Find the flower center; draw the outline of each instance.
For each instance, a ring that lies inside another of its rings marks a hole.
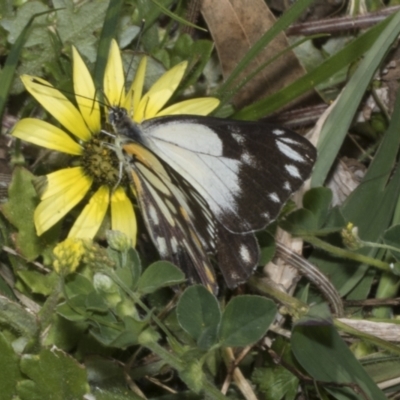
[[[117,156],[113,150],[108,144],[112,145],[110,138],[106,135],[101,133],[97,135],[93,135],[91,139],[84,144],[84,150],[81,160],[81,164],[86,174],[94,179],[94,186],[100,186],[105,185],[112,188],[119,184],[128,184],[127,179],[122,168],[120,168],[120,162]]]

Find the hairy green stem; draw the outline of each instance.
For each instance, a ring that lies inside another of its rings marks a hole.
[[[334,246],[316,237],[312,236],[302,236],[302,239],[319,248],[339,257],[346,258],[352,260],[375,267],[384,271],[391,272],[392,270],[389,263],[369,257],[359,253],[357,253]]]

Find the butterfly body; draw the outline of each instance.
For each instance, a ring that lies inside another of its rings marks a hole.
[[[193,281],[200,281],[213,291],[218,290],[210,256],[216,255],[218,265],[229,288],[234,287],[248,278],[258,263],[259,252],[254,232],[262,229],[276,218],[280,210],[291,194],[299,188],[310,173],[316,157],[315,148],[305,139],[295,133],[285,129],[259,122],[236,121],[216,118],[185,115],[169,116],[150,119],[138,124],[132,121],[123,108],[113,107],[109,113],[109,120],[118,136],[116,147],[121,149],[119,155],[133,184],[143,216],[151,237],[162,258],[173,262],[184,270]]]

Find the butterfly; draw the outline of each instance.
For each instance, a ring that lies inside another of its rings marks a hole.
[[[217,293],[218,287],[212,260],[214,257],[228,287],[233,288],[247,280],[257,265],[259,258],[259,248],[254,233],[264,228],[276,219],[283,205],[309,176],[316,158],[316,149],[307,139],[287,129],[262,122],[248,122],[200,116],[178,115],[153,118],[138,124],[130,119],[126,110],[120,107],[110,107],[108,119],[116,134],[115,149],[134,188],[147,230],[161,258],[170,261],[182,269],[190,280],[204,284],[211,292]]]

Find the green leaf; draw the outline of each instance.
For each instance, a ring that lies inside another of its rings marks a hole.
[[[398,251],[390,250],[391,253],[396,259],[398,262],[400,259],[400,225],[395,225],[386,230],[383,236],[383,240],[385,244],[399,249]]]
[[[61,41],[64,45],[73,44],[84,57],[92,63],[96,60],[97,52],[97,38],[95,33],[102,29],[108,5],[108,1],[100,2],[90,2],[84,3],[78,6],[71,0],[53,0],[53,6],[60,9],[57,13],[58,20],[57,27],[57,33]]]
[[[78,344],[86,334],[88,324],[85,322],[72,322],[63,317],[57,313],[52,318],[51,324],[45,336],[42,340],[41,344],[45,347],[49,348],[55,346],[65,351],[75,351]]]
[[[18,275],[22,280],[29,288],[33,293],[41,294],[45,296],[50,295],[57,284],[59,280],[58,274],[53,271],[50,273],[45,275],[36,271],[30,270],[25,270],[23,271],[18,271]]]
[[[184,60],[189,60],[189,68],[193,66],[193,67],[185,78],[172,99],[172,103],[177,96],[178,96],[187,88],[193,85],[198,85],[199,79],[203,73],[206,65],[209,61],[214,48],[214,42],[207,40],[199,40],[193,41],[191,38],[191,45],[184,48],[180,47],[181,42],[178,40],[173,50],[173,54],[177,53],[179,55],[179,61]],[[178,57],[174,57],[172,61],[175,66],[174,60],[178,58]],[[187,35],[182,35],[181,38],[187,38]],[[190,41],[182,39],[186,43]]]
[[[243,347],[251,344],[260,339],[266,332],[275,317],[277,310],[275,304],[270,300],[260,296],[242,295],[234,298],[229,302],[223,313],[219,331],[219,338],[220,344],[226,347]]]
[[[18,304],[5,297],[0,296],[0,323],[10,327],[17,332],[19,332],[20,336],[26,337],[29,340],[35,337],[37,333],[38,329],[38,322],[36,316],[32,312],[28,312],[25,308]]]
[[[252,375],[252,383],[258,385],[260,391],[264,394],[264,398],[269,399],[277,399],[294,400],[298,391],[298,386],[299,382],[298,378],[291,373],[285,368],[282,366],[271,363],[270,367],[261,368],[257,368]]]
[[[340,207],[336,206],[330,210],[327,216],[324,224],[324,228],[320,230],[322,231],[327,230],[337,231],[344,228],[347,224],[347,222],[344,217],[340,208]]]
[[[277,362],[271,358],[273,357],[266,356],[266,360],[264,368],[256,369],[252,375],[252,382],[257,383],[260,389],[264,394],[266,399],[277,399],[294,400],[298,392],[299,382],[299,378],[294,375],[287,369],[276,363]],[[275,354],[279,355],[279,359],[285,366],[293,368],[293,370],[298,370],[299,368],[298,364],[294,358],[291,349],[289,341],[281,336],[277,336],[272,344],[271,349]]]
[[[240,119],[249,119],[254,120],[259,119],[281,108],[293,100],[324,82],[339,72],[345,67],[358,60],[373,44],[387,25],[389,21],[389,19],[367,31],[316,68],[278,92],[244,108],[235,114],[235,118]]]
[[[111,346],[113,342],[117,341],[118,339],[123,333],[121,329],[117,329],[112,327],[101,325],[96,330],[92,329],[90,331],[91,334],[97,341],[105,346]]]
[[[16,242],[18,249],[27,259],[32,260],[36,258],[40,253],[44,251],[45,243],[43,239],[37,236],[33,219],[33,214],[38,202],[38,198],[35,190],[32,184],[33,175],[23,168],[17,167],[14,171],[11,183],[9,189],[9,198],[8,202],[1,206],[1,210],[10,223],[14,225],[18,230]]]
[[[82,309],[78,310],[72,308],[69,304],[65,302],[58,305],[56,310],[58,314],[64,318],[69,321],[75,322],[84,321],[87,319],[87,315],[85,313]]]
[[[262,231],[262,232],[257,233],[257,240],[259,244],[260,250],[260,259],[258,264],[263,266],[264,265],[265,265],[272,260],[274,256],[276,251],[276,247],[274,238],[270,233],[266,231]]]
[[[354,399],[365,400],[365,398],[377,400],[383,400],[387,398],[367,374],[363,368],[348,348],[347,344],[343,341],[334,327],[326,321],[322,321],[321,319],[309,318],[296,325],[292,333],[291,341],[293,353],[298,361],[311,377],[320,383],[327,383],[323,388],[335,397],[334,398],[342,400]],[[366,397],[352,389],[342,385],[336,386],[328,383],[335,383],[353,385],[357,385],[364,391]]]
[[[312,186],[319,186],[323,184],[332,165],[337,156],[340,148],[357,111],[359,104],[377,69],[393,43],[397,38],[400,32],[400,13],[398,12],[391,17],[388,24],[387,20],[380,24],[387,25],[382,33],[376,37],[374,43],[370,49],[365,55],[355,72],[338,99],[334,107],[327,118],[322,128],[318,145],[318,158],[314,167],[311,180]]]
[[[86,307],[87,310],[95,312],[100,312],[100,313],[109,311],[108,310],[108,305],[103,296],[97,292],[95,291],[94,291],[87,295],[85,303]]]
[[[97,385],[92,388],[92,393],[95,397],[96,400],[143,400],[143,397],[140,396],[131,391],[127,391],[123,385],[120,385],[120,387],[116,387],[113,385],[107,386],[106,388],[102,388]],[[190,399],[196,400],[200,399],[200,397],[190,397]],[[184,400],[184,399],[180,392],[180,397]],[[163,400],[168,400],[167,398]]]
[[[52,10],[48,11],[40,12],[30,17],[26,24],[18,36],[18,37],[11,49],[2,69],[0,73],[0,82],[2,82],[2,85],[0,85],[0,120],[2,120],[4,109],[6,105],[8,95],[14,78],[16,74],[16,70],[18,65],[19,58],[22,52],[25,43],[29,38],[32,31],[32,24],[36,18],[54,11]],[[41,7],[39,8],[46,7],[39,3],[35,6]],[[11,29],[12,24],[8,25]]]
[[[279,226],[283,229],[289,232],[294,235],[304,235],[309,232],[314,232],[318,229],[318,225],[316,216],[310,211],[303,208],[291,213],[279,222]]]
[[[133,290],[136,286],[140,277],[141,271],[141,264],[139,256],[136,250],[132,248],[125,252],[118,252],[109,248],[108,247],[107,251],[110,256],[117,266],[115,273],[124,284],[129,288]]]
[[[393,168],[397,162],[397,154],[400,142],[400,132],[398,128],[400,124],[400,96],[398,93],[391,122],[362,182],[350,195],[341,209],[343,215],[346,220],[353,223],[359,230],[359,235],[362,240],[374,242],[379,240],[380,236],[390,225],[400,192],[400,187],[398,183],[400,179],[400,169],[396,169],[393,174]],[[354,298],[361,299],[366,298],[370,290],[375,271],[368,266],[346,260],[335,258],[322,251],[314,251],[309,261],[315,263],[331,280],[342,296],[347,295],[357,287],[357,291],[351,294]],[[362,248],[358,252],[372,257],[376,256],[376,249]],[[340,246],[342,242],[334,238],[329,242]]]
[[[54,56],[51,53],[51,45],[49,41],[49,37],[46,33],[47,26],[46,21],[47,17],[44,15],[55,10],[49,10],[49,7],[40,2],[35,1],[26,3],[16,9],[16,13],[1,19],[0,24],[4,31],[8,32],[7,42],[14,44],[7,60],[7,68],[4,69],[0,77],[1,82],[6,84],[2,86],[2,95],[5,101],[10,90],[9,86],[13,81],[14,76],[24,73],[29,73],[35,75],[42,73],[39,68],[43,70],[43,64]],[[13,92],[21,92],[23,88],[22,82],[18,79],[14,83]],[[18,71],[16,75],[16,67],[18,67]],[[20,57],[23,51],[24,56]],[[37,57],[40,53],[41,57]]]
[[[128,288],[132,289],[135,287],[134,284],[133,269],[129,266],[124,266],[124,267],[116,269],[115,274]],[[140,275],[136,277],[136,284]]]
[[[11,300],[15,300],[17,299],[13,291],[13,290],[7,282],[3,277],[0,277],[0,295],[5,296],[9,299]]]
[[[21,380],[22,378],[19,368],[19,358],[15,353],[12,347],[5,337],[1,332],[0,334],[0,370],[2,371],[0,379],[0,391],[2,399],[12,399],[16,394],[16,389],[17,381]]]
[[[73,311],[75,313],[84,317],[90,316],[90,312],[87,312],[86,308],[86,304],[87,296],[89,295],[83,294],[78,294],[68,299],[67,303],[66,303]],[[67,317],[68,313],[67,312],[67,308],[60,308],[61,304],[57,309],[60,314],[61,315],[68,319]],[[62,311],[66,312],[66,314],[61,314]],[[78,319],[71,319],[74,321],[79,319],[80,318],[76,317]]]
[[[395,379],[399,376],[400,368],[400,361],[398,357],[393,357],[393,355],[383,354],[379,352],[368,355],[361,360],[363,367],[371,378],[376,382],[379,383],[393,379]]]
[[[221,312],[216,298],[202,285],[195,285],[186,289],[182,295],[177,305],[176,313],[180,326],[196,340],[200,348],[206,349],[212,346],[216,341],[218,327],[221,317]]]
[[[91,314],[89,315],[88,320],[90,320],[90,324],[93,326],[98,327],[102,325],[106,326],[115,327],[117,330],[121,327],[120,331],[122,331],[122,325],[113,312],[109,310],[107,313],[103,313]]]
[[[73,274],[68,277],[68,281],[66,282],[65,287],[66,293],[68,298],[71,298],[77,295],[87,295],[93,291],[94,287],[92,283],[89,279],[84,276],[80,274]]]
[[[280,227],[295,235],[303,236],[308,234],[321,235],[334,232],[344,227],[345,223],[343,216],[338,208],[330,209],[332,198],[332,193],[330,189],[321,187],[319,188],[314,188],[306,192],[303,199],[303,208],[295,211],[283,218],[279,223]]]
[[[148,320],[138,320],[132,317],[124,317],[124,324],[110,326],[99,324],[97,328],[90,331],[93,337],[94,337],[101,343],[106,346],[114,347],[124,349],[130,346],[138,344],[138,338],[145,328],[152,330],[152,328],[148,328]]]
[[[105,17],[103,21],[101,33],[99,42],[98,46],[96,62],[93,76],[96,88],[103,88],[103,81],[104,73],[108,57],[111,40],[115,38],[116,36],[121,10],[123,4],[123,0],[115,0],[109,2]]]
[[[21,400],[46,399],[58,400],[73,399],[81,399],[85,394],[89,393],[89,387],[85,370],[76,360],[60,350],[52,348],[52,350],[44,349],[37,355],[24,355],[21,360],[21,370],[30,380],[19,381],[18,390]]]
[[[159,261],[150,265],[144,272],[140,278],[138,283],[137,290],[144,294],[153,292],[160,288],[173,285],[184,282],[185,278],[184,274],[181,270],[171,263],[166,261]]]
[[[143,398],[130,391],[126,390],[126,383],[125,372],[122,366],[117,363],[113,360],[104,358],[96,355],[93,355],[85,360],[85,365],[88,372],[88,377],[90,375],[91,393],[95,398],[97,400],[143,400]],[[138,369],[136,367],[133,371]]]
[[[329,188],[320,187],[318,188],[314,188],[306,192],[303,198],[303,207],[313,213],[315,217],[316,221],[318,227],[320,227],[325,223],[329,210],[332,200],[332,192]]]

